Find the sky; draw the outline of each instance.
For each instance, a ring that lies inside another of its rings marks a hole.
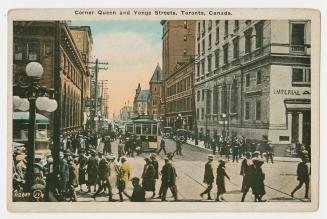
[[[70,25],[79,26],[90,26],[92,31],[93,41],[92,55],[101,61],[105,62],[109,62],[108,70],[100,70],[98,80],[108,80],[109,96],[109,104],[110,118],[114,112],[117,116],[121,108],[126,104],[132,105],[135,91],[139,82],[142,89],[148,89],[151,77],[158,63],[161,67],[161,61],[162,43],[161,39],[162,35],[162,27],[159,20],[157,21],[72,21]]]

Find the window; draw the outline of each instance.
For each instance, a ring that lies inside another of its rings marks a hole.
[[[198,32],[200,35],[201,29],[201,25],[199,21],[198,26]]]
[[[184,29],[187,29],[187,21],[184,21],[183,25],[184,23]]]
[[[186,41],[187,41],[187,37],[188,36],[184,35],[183,40]]]
[[[28,55],[27,53],[28,60],[33,61],[35,61],[39,59],[39,44],[35,42],[32,42],[27,44],[27,49],[28,47],[27,51]]]
[[[201,51],[200,48],[200,43],[198,43],[198,54],[199,56]]]
[[[202,101],[204,101],[204,95],[205,91],[203,89],[202,91]]]
[[[187,55],[187,50],[185,48],[183,51],[184,56],[185,55]]]
[[[200,101],[200,91],[197,91],[197,101]]]
[[[292,80],[293,84],[299,83],[298,84],[304,83],[305,84],[310,84],[311,80],[311,74],[310,69],[300,68],[293,68],[292,71]]]
[[[217,69],[219,66],[219,50],[216,50],[215,53],[215,68]]]
[[[217,27],[216,30],[216,42],[218,45],[219,41],[219,27]]]
[[[261,48],[263,45],[263,23],[262,21],[260,22],[255,25],[256,33],[256,48]]]
[[[224,83],[222,87],[221,102],[221,109],[222,113],[227,113],[227,109],[228,105],[227,107],[228,102],[227,87],[226,83]]]
[[[206,52],[205,51],[205,40],[203,38],[202,43],[202,53]]]
[[[201,108],[201,120],[204,120],[204,108]]]
[[[200,63],[195,64],[197,65],[197,77],[201,76],[200,75]]]
[[[212,97],[211,92],[211,90],[206,90],[206,98],[207,96],[206,101],[206,111],[207,117],[210,113],[211,115],[211,95]]]
[[[209,20],[208,23],[208,30],[209,32],[212,28],[212,20]]]
[[[238,59],[239,57],[239,37],[236,37],[233,41],[233,57],[234,59]]]
[[[202,31],[203,35],[205,32],[205,20],[202,21],[203,26]]]
[[[224,56],[224,64],[227,64],[228,62],[228,44],[226,44],[223,46]]]
[[[206,74],[205,73],[205,60],[204,59],[202,60],[201,61],[202,75]]]
[[[212,60],[212,56],[210,55],[207,57],[208,61],[208,73],[211,73],[211,65],[212,61],[210,60]]]
[[[224,35],[226,39],[228,36],[228,20],[225,21],[225,27],[224,25],[225,29],[225,32]]]
[[[245,81],[245,86],[248,87],[250,86],[250,74],[246,74],[245,78],[246,76]]]
[[[262,101],[258,100],[256,102],[256,111],[255,109],[256,117],[255,115],[256,120],[261,120],[261,102]]]
[[[219,92],[218,87],[216,84],[213,91],[213,114],[218,114],[218,98]]]
[[[244,36],[245,34],[245,53],[250,53],[251,51],[251,41],[252,29],[247,29],[249,30],[245,31]]]
[[[305,41],[305,37],[304,39],[305,33],[305,24],[303,23],[295,23],[291,24],[291,45],[304,45]]]
[[[239,31],[239,22],[240,21],[236,20],[234,22],[234,31],[235,33],[238,29]]]
[[[197,108],[196,115],[197,120],[199,120],[199,108]]]
[[[245,105],[245,120],[249,120],[250,118],[250,106],[249,102],[246,102]]]
[[[15,43],[14,46],[14,59],[17,60],[21,60],[25,59],[26,51],[26,45],[23,43],[17,42],[19,43]]]
[[[257,85],[263,83],[261,82],[262,80],[262,72],[261,71],[257,71],[257,81],[256,79]]]
[[[238,105],[238,94],[237,81],[235,78],[232,84],[231,93],[232,91],[231,98],[231,110],[229,110],[233,113],[237,113]]]
[[[44,46],[44,56],[48,56],[46,57],[51,56],[52,56],[53,51],[53,47],[51,43],[45,43]]]
[[[212,44],[212,36],[213,35],[209,34],[209,42],[207,43],[209,43],[208,47],[210,47],[207,49],[210,49]]]

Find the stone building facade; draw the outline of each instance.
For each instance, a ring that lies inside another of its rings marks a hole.
[[[304,20],[299,21],[294,20],[204,20],[197,22],[197,54],[198,58],[195,64],[195,92],[197,123],[199,133],[211,135],[242,135],[250,139],[268,139],[274,143],[285,144],[296,142],[310,144],[311,111],[310,68],[310,21]]]
[[[148,90],[142,90],[140,84],[138,84],[138,86],[136,90],[133,102],[133,116],[136,117],[140,115],[148,115],[148,104],[150,91]]]

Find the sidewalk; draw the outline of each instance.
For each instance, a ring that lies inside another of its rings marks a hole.
[[[275,156],[274,159],[274,161],[283,162],[301,162],[301,159],[297,157],[289,157],[283,156],[285,157],[279,156]],[[212,150],[207,148],[205,148],[204,143],[204,141],[198,141],[198,145],[195,145],[195,140],[188,139],[186,142],[187,144],[197,147],[201,148],[208,151],[209,152],[213,151]]]

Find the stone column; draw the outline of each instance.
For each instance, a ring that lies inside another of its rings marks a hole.
[[[287,112],[287,126],[289,137],[289,143],[291,143],[292,139],[292,114],[291,112]]]
[[[298,125],[299,131],[299,143],[303,144],[302,143],[303,137],[303,114],[301,111],[299,114],[299,123],[298,121],[299,127]]]

